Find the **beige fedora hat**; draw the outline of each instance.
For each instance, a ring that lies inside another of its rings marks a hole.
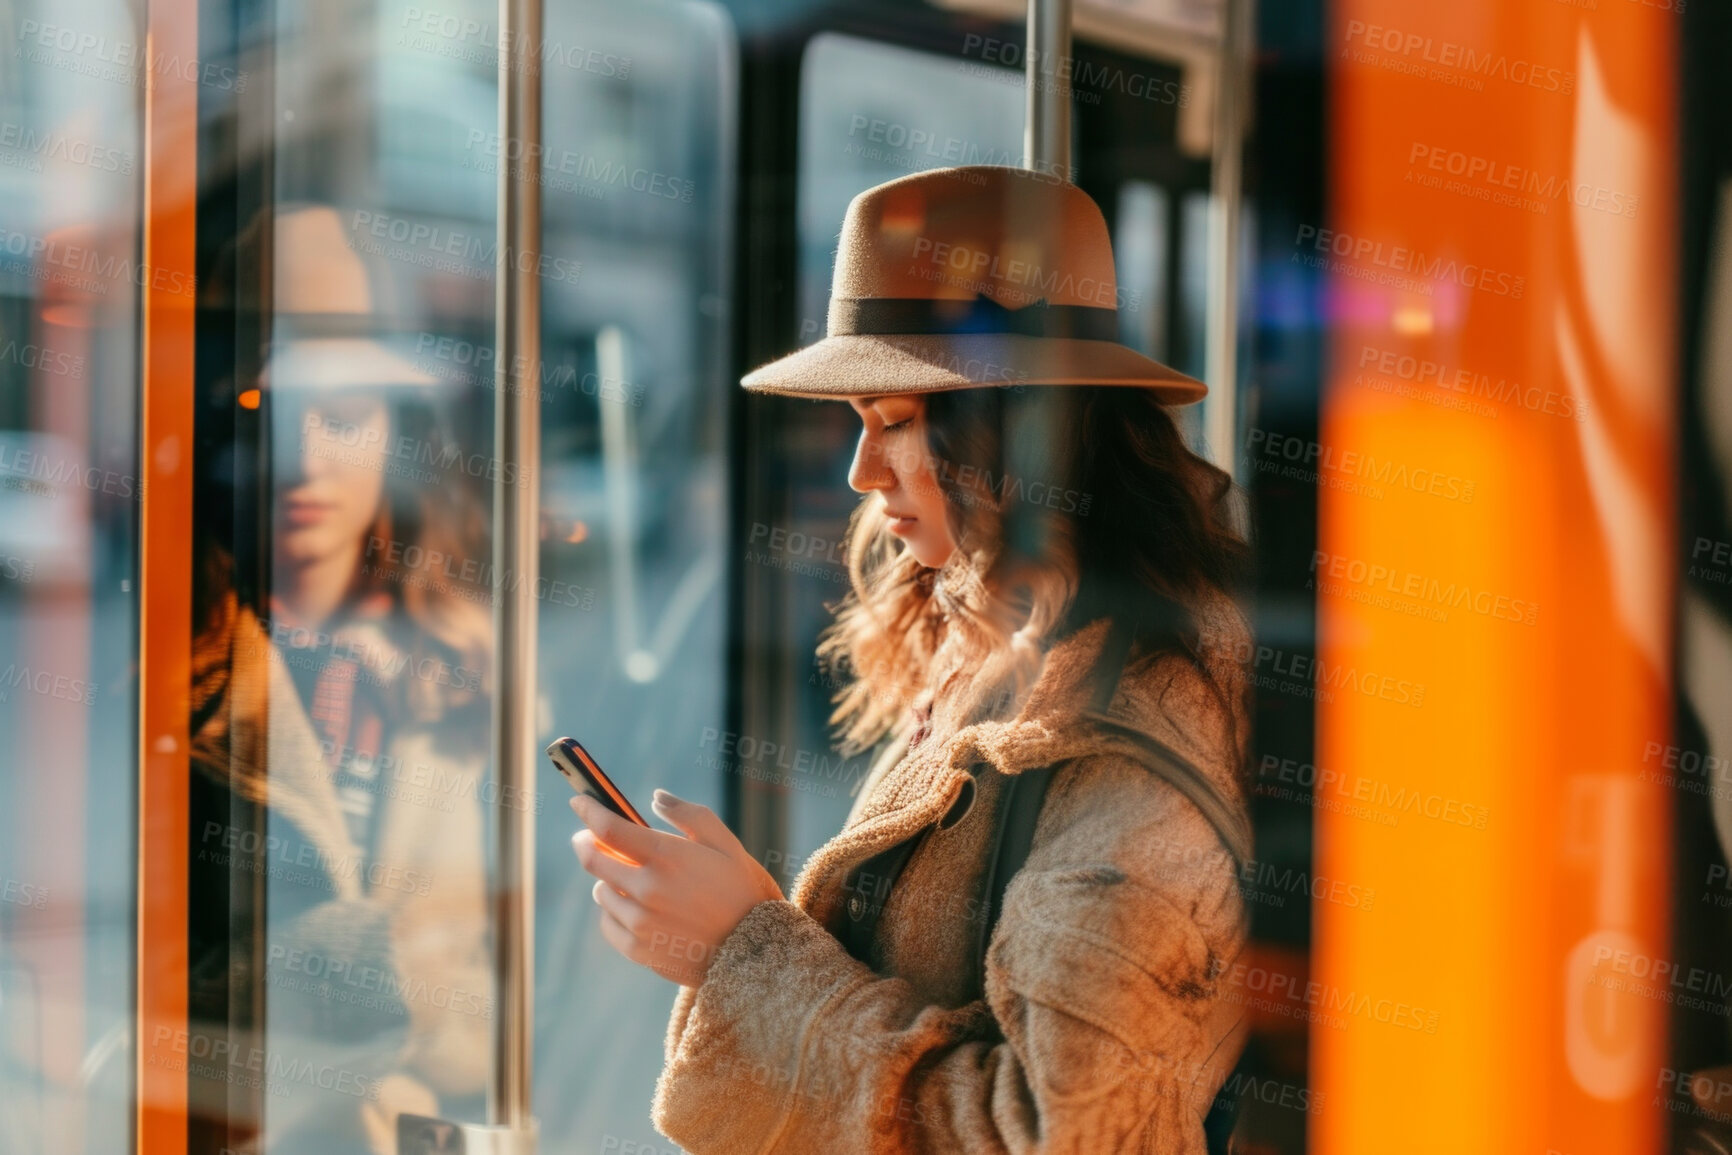
[[[406,386],[431,387],[442,382],[407,357],[403,339],[394,341],[384,331],[376,311],[367,269],[361,258],[347,243],[339,213],[329,205],[303,205],[283,209],[274,219],[273,345],[261,376],[261,385],[276,389],[318,388],[331,389]]]
[[[1012,385],[1097,385],[1146,387],[1170,405],[1194,402],[1206,395],[1206,385],[1119,343],[1119,297],[1110,237],[1102,212],[1082,189],[1054,175],[1005,166],[960,166],[913,174],[870,188],[853,198],[843,223],[824,340],[754,370],[741,383],[750,391],[803,397],[830,398]]]

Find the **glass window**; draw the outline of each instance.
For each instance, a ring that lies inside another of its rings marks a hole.
[[[541,742],[566,734],[580,740],[641,810],[658,786],[722,811],[724,777],[714,757],[724,718],[726,617],[722,540],[727,520],[727,404],[736,384],[727,358],[735,170],[736,48],[731,24],[717,5],[656,1],[648,3],[552,5],[546,11],[544,246],[549,257],[581,272],[543,285],[543,578],[551,583],[540,615]],[[572,859],[570,790],[548,770],[538,812],[535,1105],[544,1153],[666,1148],[648,1119],[674,986],[622,960],[600,937],[590,880]]]
[[[141,272],[139,247],[142,83],[138,10],[113,3],[53,4],[24,1],[0,6],[6,63],[0,70],[0,750],[0,989],[0,1150],[124,1151],[133,1126],[135,908],[135,569],[138,559],[137,376]]]
[[[194,856],[193,1016],[233,1035],[235,969],[259,982],[261,1051],[274,1075],[254,1104],[265,1152],[390,1151],[399,1112],[483,1122],[497,1006],[490,958],[490,827],[501,806],[526,810],[538,833],[536,1105],[547,1151],[596,1149],[608,1135],[643,1140],[672,987],[614,957],[599,940],[589,887],[571,857],[569,791],[549,767],[529,797],[504,797],[491,767],[495,590],[519,578],[493,571],[490,503],[496,486],[537,486],[541,497],[539,740],[576,735],[640,802],[655,784],[718,807],[720,776],[699,757],[722,712],[725,341],[733,180],[734,47],[731,29],[716,7],[678,2],[618,9],[590,2],[548,12],[540,73],[546,112],[540,153],[498,135],[494,10],[388,4],[359,22],[350,8],[282,6],[269,39],[273,93],[250,127],[271,142],[268,191],[217,255],[209,331],[245,339],[247,293],[269,289],[269,338],[252,367],[201,374],[207,479],[268,460],[256,506],[263,539],[250,553],[234,527],[247,501],[207,502],[196,549],[215,579],[198,590],[213,706],[195,742],[195,833],[258,852],[259,861]],[[493,458],[496,191],[501,164],[531,169],[544,190],[540,374],[505,378],[542,410],[540,464]],[[236,872],[257,866],[263,879],[249,906]],[[247,159],[227,179],[245,185]]]

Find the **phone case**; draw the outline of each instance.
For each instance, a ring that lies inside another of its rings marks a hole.
[[[561,736],[545,749],[549,758],[575,791],[587,794],[616,814],[639,825],[649,827],[648,823],[625,796],[601,769],[599,765],[575,739]]]

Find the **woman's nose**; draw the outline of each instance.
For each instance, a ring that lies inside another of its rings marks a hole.
[[[894,488],[895,478],[884,453],[882,443],[868,432],[862,432],[848,476],[848,482],[851,488],[861,494]]]

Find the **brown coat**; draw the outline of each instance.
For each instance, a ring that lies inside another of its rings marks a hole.
[[[653,1109],[657,1128],[694,1153],[1089,1152],[1202,1153],[1202,1119],[1243,1044],[1237,1007],[1221,998],[1221,980],[1245,941],[1245,916],[1233,865],[1214,828],[1187,799],[1109,738],[1082,722],[1107,624],[1098,622],[1057,646],[1016,720],[969,725],[948,739],[919,744],[878,779],[843,831],[811,857],[788,900],[758,904],[724,943],[701,987],[682,989],[675,1003]],[[980,761],[1008,774],[1059,763],[1026,864],[1009,885],[988,954],[984,1000],[972,995],[986,855],[995,821],[989,790],[950,828],[937,830],[910,859],[880,918],[871,969],[851,957],[829,931],[842,915],[843,881],[852,866],[946,816]],[[1217,698],[1188,659],[1173,655],[1122,681],[1110,712],[1192,759],[1242,817],[1243,673],[1233,658],[1248,637],[1237,611],[1226,610],[1205,625],[1204,649],[1225,693]]]
[[[390,983],[379,973],[331,983],[338,996],[400,1001],[407,1035],[397,1053],[342,1059],[370,1087],[366,1096],[304,1096],[273,1108],[273,1129],[292,1124],[297,1112],[331,1112],[334,1105],[394,1114],[399,1108],[437,1114],[439,1096],[473,1094],[485,1086],[494,1001],[487,948],[487,902],[483,790],[485,768],[477,757],[450,753],[434,725],[406,724],[395,727],[380,774],[376,844],[366,861],[349,836],[331,770],[284,660],[257,618],[229,597],[222,607],[221,625],[202,636],[193,653],[193,713],[204,720],[193,735],[193,760],[210,774],[250,799],[264,801],[306,841],[305,856],[266,858],[272,896],[303,889],[338,904],[376,909],[388,931]],[[317,999],[322,992],[313,969],[298,969],[285,944],[272,938],[258,967],[266,983],[287,983]],[[369,1121],[368,1144],[375,1151],[395,1150],[393,1119]],[[295,1040],[313,1054],[323,1044],[337,1055],[337,1044],[315,1038]],[[245,765],[242,752],[258,749],[267,758],[263,767]],[[341,1014],[345,1003],[333,1000],[332,1013]]]

